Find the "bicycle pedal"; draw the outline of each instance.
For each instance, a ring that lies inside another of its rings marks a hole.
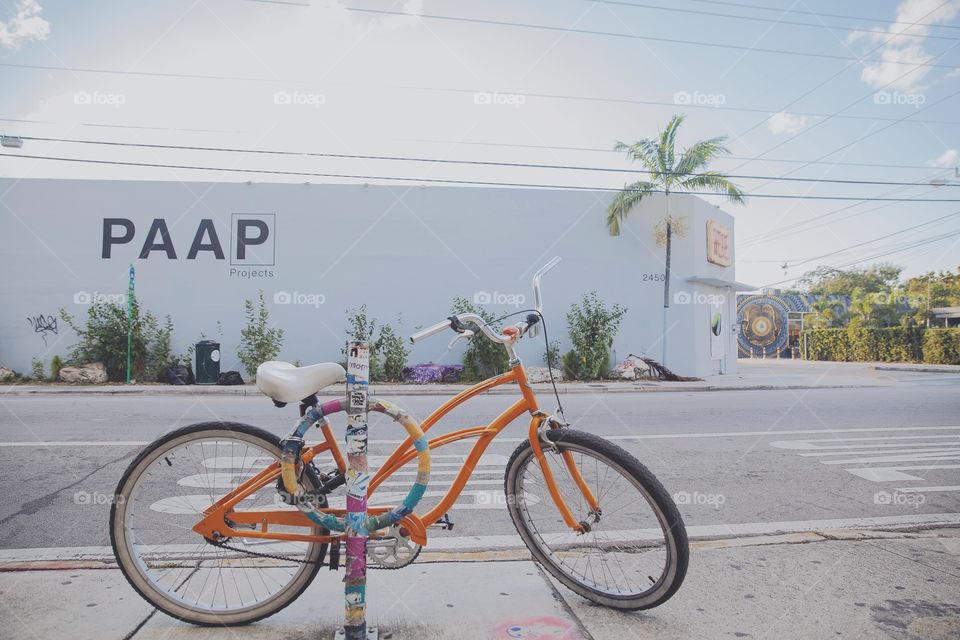
[[[434,523],[429,526],[432,528],[439,528],[443,530],[447,530],[451,531],[454,529],[455,523],[450,517],[448,513],[445,513],[442,518],[441,518]]]

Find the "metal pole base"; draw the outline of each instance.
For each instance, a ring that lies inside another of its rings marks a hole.
[[[365,640],[378,640],[379,636],[377,626],[373,625],[374,626],[367,626],[366,631]],[[344,627],[339,627],[335,633],[334,640],[347,640],[347,635]]]

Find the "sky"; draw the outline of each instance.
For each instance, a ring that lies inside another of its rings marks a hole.
[[[810,268],[889,262],[905,266],[905,276],[960,266],[960,0],[887,0],[832,2],[825,0],[486,0],[172,0],[165,2],[0,0],[0,134],[26,137],[22,149],[0,149],[0,176],[211,181],[394,183],[389,178],[471,181],[614,189],[644,177],[613,145],[656,135],[675,113],[687,115],[677,142],[681,148],[705,137],[725,136],[729,152],[712,165],[752,195],[742,207],[705,195],[736,217],[737,280],[755,285],[785,287]],[[562,166],[570,169],[307,156],[301,152]],[[26,155],[176,166],[122,166],[30,158]],[[234,149],[220,151],[95,144],[107,142]],[[956,202],[876,201],[863,198],[938,199]],[[296,172],[285,176],[243,172],[250,170]],[[544,229],[545,241],[564,230]]]

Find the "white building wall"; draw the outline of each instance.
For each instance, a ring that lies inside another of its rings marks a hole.
[[[549,334],[567,350],[565,311],[584,293],[595,289],[605,302],[630,308],[613,348],[621,359],[631,352],[660,357],[663,249],[654,244],[653,225],[665,210],[661,196],[653,197],[630,216],[620,237],[610,238],[605,227],[606,206],[614,194],[602,192],[484,188],[41,180],[0,180],[6,206],[0,209],[0,253],[4,262],[0,298],[0,364],[29,372],[31,359],[65,355],[76,338],[56,317],[60,308],[84,316],[83,294],[125,294],[129,264],[135,264],[137,294],[144,306],[159,316],[172,315],[178,352],[204,334],[223,343],[223,369],[239,368],[235,354],[243,319],[243,301],[264,290],[273,322],[287,331],[282,358],[307,362],[340,358],[346,310],[366,303],[371,316],[390,321],[405,334],[449,316],[451,299],[459,294],[471,300],[482,292],[525,297],[525,304],[489,304],[493,312],[506,312],[532,305],[530,279],[534,271],[554,254],[564,261],[543,280]],[[733,231],[733,218],[695,196],[671,196],[674,215],[687,219],[689,234],[674,241],[672,292],[731,293],[686,282],[696,275],[734,279],[734,267],[724,269],[706,262],[706,220],[713,216]],[[682,375],[706,375],[719,367],[709,359],[709,309],[701,303],[671,306],[667,365]],[[271,263],[235,265],[236,219],[247,216],[269,222],[270,238],[263,246],[251,247],[247,262]],[[135,224],[134,239],[112,247],[110,259],[102,258],[103,219],[124,218]],[[138,257],[153,219],[165,220],[177,258],[155,250],[145,260]],[[191,260],[186,255],[203,219],[211,220],[225,254],[221,261],[207,250]],[[458,362],[460,350],[447,354],[444,336],[414,346],[410,362]],[[543,343],[524,341],[519,353],[530,363],[542,362]],[[315,296],[324,304],[283,304],[283,293]],[[735,367],[736,351],[731,332],[727,372]],[[216,333],[216,320],[223,322],[223,336]]]

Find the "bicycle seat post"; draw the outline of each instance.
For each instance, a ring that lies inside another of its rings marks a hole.
[[[376,628],[366,629],[366,546],[369,533],[366,528],[369,475],[367,455],[368,440],[367,403],[369,383],[369,347],[367,342],[348,342],[347,365],[347,419],[346,442],[347,455],[346,498],[346,528],[345,622],[342,633],[338,632],[337,637],[347,640],[365,640],[376,637]]]

